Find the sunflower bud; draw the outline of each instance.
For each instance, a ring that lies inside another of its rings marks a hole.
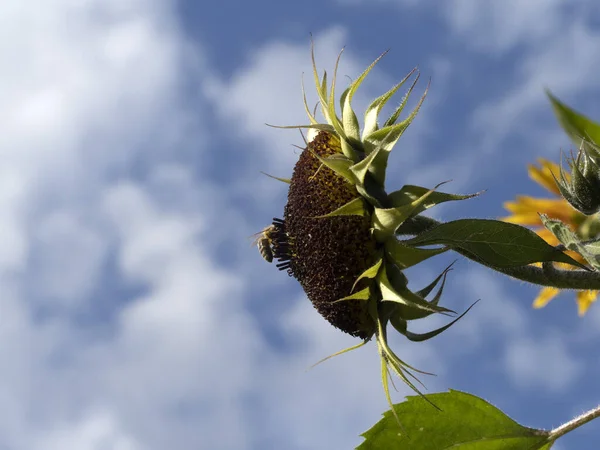
[[[586,148],[581,148],[576,158],[572,158],[568,163],[571,169],[570,177],[565,174],[561,167],[560,176],[560,181],[555,180],[562,195],[574,208],[586,215],[592,215],[600,211],[600,168],[597,162],[588,152]]]

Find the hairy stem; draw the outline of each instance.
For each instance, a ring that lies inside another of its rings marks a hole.
[[[553,287],[561,289],[592,290],[600,290],[600,272],[580,270],[569,270],[557,269],[550,263],[544,264],[543,268],[528,265],[519,267],[503,268],[494,267],[487,264],[475,256],[461,249],[453,249],[458,253],[478,263],[486,266],[496,271],[520,280],[543,286]],[[402,235],[417,235],[441,224],[441,222],[431,218],[423,216],[417,216],[408,220],[398,229],[397,234]]]
[[[554,441],[562,436],[575,429],[587,423],[596,418],[600,417],[600,406],[586,412],[566,423],[554,429],[549,433],[548,438],[550,442]]]

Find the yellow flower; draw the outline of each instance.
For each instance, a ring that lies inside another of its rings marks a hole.
[[[549,230],[544,227],[539,215],[541,213],[545,214],[552,218],[559,219],[566,224],[583,239],[589,239],[595,237],[598,220],[592,216],[588,217],[571,207],[567,201],[561,197],[553,175],[559,174],[561,168],[556,164],[540,157],[538,161],[541,166],[529,165],[528,171],[530,177],[557,197],[552,199],[538,198],[527,196],[517,196],[516,201],[504,203],[504,207],[512,214],[502,220],[509,222],[532,227],[534,231],[548,243],[555,246],[560,244],[556,237]],[[598,295],[598,291],[585,290],[576,292],[576,298],[579,316],[584,315],[592,303],[596,301]],[[545,306],[560,293],[560,289],[551,287],[543,287],[533,303],[533,308],[541,308]],[[585,263],[582,257],[575,252],[566,251],[570,256],[580,262]],[[571,266],[564,265],[565,268],[571,268]],[[569,175],[565,173],[567,180]]]

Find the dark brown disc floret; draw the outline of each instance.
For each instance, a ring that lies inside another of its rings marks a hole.
[[[356,278],[374,263],[376,244],[370,233],[371,222],[368,216],[340,216],[316,218],[332,212],[360,195],[353,184],[322,164],[316,156],[325,157],[341,153],[339,139],[330,133],[321,131],[302,153],[295,166],[289,189],[288,200],[284,213],[284,221],[273,223],[278,230],[284,230],[279,239],[280,251],[275,250],[275,256],[281,261],[280,268],[285,269],[299,281],[308,297],[320,314],[336,327],[349,334],[366,339],[374,334],[374,323],[367,310],[367,301],[353,300],[334,302],[351,294]],[[359,284],[355,291],[364,287]]]

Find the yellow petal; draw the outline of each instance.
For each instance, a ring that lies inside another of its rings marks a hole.
[[[545,228],[533,230],[536,234],[546,241],[549,245],[556,246],[560,244],[560,243],[556,237],[552,232]],[[565,253],[577,261],[583,264],[588,264],[584,257],[580,254],[574,251],[566,250]],[[575,270],[575,267],[569,264],[557,263],[553,263],[558,267],[571,270]]]
[[[565,251],[565,253],[574,259],[582,264],[586,265],[589,264],[582,255],[574,251]],[[570,270],[576,270],[576,267],[569,265]]]
[[[542,289],[533,303],[533,307],[537,309],[542,308],[548,304],[561,290],[553,287],[546,287]]]
[[[503,217],[498,220],[500,220],[511,223],[527,226],[538,226],[543,225],[539,217],[536,213],[529,213],[527,214],[514,214],[510,216]]]
[[[560,168],[558,164],[543,158],[538,158],[538,162],[541,166],[541,169],[533,165],[529,165],[528,171],[531,178],[546,189],[560,197],[560,192],[556,185],[553,175],[559,178],[560,176]],[[570,178],[569,173],[564,173],[567,180]]]
[[[578,291],[576,294],[576,299],[578,307],[578,314],[580,317],[584,316],[591,304],[597,300],[598,291],[592,290],[587,290],[585,291]]]
[[[554,234],[549,230],[545,228],[542,228],[534,230],[536,234],[546,241],[549,245],[556,246],[560,243]]]
[[[538,214],[545,214],[554,219],[558,219],[570,226],[573,231],[578,230],[585,217],[580,213],[571,207],[565,199],[547,199],[524,196],[517,196],[516,201],[512,202],[505,202],[503,207],[514,214],[500,219],[507,222],[533,227],[538,226],[544,226]]]

